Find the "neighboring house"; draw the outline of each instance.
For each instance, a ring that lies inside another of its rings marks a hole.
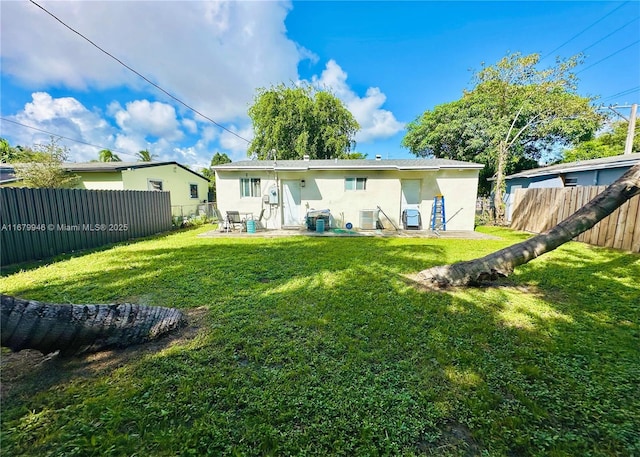
[[[4,186],[5,187],[19,187],[20,183],[19,179],[15,176],[14,168],[10,165],[2,163],[4,164],[0,164],[0,187]]]
[[[506,177],[506,185],[507,221],[511,221],[511,212],[516,190],[522,188],[548,188],[609,185],[615,181],[634,165],[640,162],[640,153],[636,153],[560,164],[523,171]]]
[[[169,191],[171,200],[172,212],[173,216],[187,216],[198,213],[198,204],[202,203],[207,201],[209,180],[203,176],[176,162],[89,162],[85,163],[64,163],[63,168],[79,176],[80,180],[77,188],[100,190],[136,190]],[[11,175],[8,171],[9,165],[3,165],[1,170],[3,179],[7,177],[6,184],[3,180],[0,185],[20,185],[15,180],[11,181]]]
[[[472,163],[441,159],[373,160],[248,160],[213,166],[216,178],[217,204],[222,213],[233,210],[257,217],[264,210],[263,225],[270,229],[297,228],[305,225],[307,212],[311,210],[331,210],[331,227],[344,228],[349,223],[356,229],[376,229],[375,219],[379,206],[397,227],[402,228],[402,214],[405,209],[419,210],[422,220],[422,228],[428,229],[435,195],[442,194],[445,199],[447,230],[473,230],[479,171],[483,165]],[[378,218],[385,228],[393,228],[385,216],[381,213]]]

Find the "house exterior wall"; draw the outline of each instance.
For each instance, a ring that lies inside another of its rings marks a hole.
[[[350,170],[326,170],[284,171],[262,170],[258,171],[216,170],[217,204],[223,215],[227,211],[236,210],[242,213],[251,213],[256,217],[265,209],[263,223],[269,229],[283,228],[283,208],[284,186],[290,184],[298,187],[300,198],[298,225],[304,225],[307,210],[330,209],[332,216],[332,227],[342,227],[350,221],[356,229],[360,227],[360,211],[380,207],[397,227],[401,227],[402,197],[401,192],[403,180],[420,180],[420,187],[418,208],[422,216],[422,227],[428,228],[434,198],[439,192],[445,196],[447,230],[473,230],[478,178],[478,169],[466,170],[410,171]],[[260,178],[260,196],[241,197],[240,178]],[[366,190],[345,190],[345,178],[366,178]],[[272,186],[276,186],[279,196],[278,205],[271,205],[262,201]],[[385,227],[391,228],[389,221],[380,213],[380,220]],[[304,188],[300,183],[304,179]]]
[[[172,213],[173,216],[186,216],[197,214],[198,204],[207,200],[208,190],[208,183],[206,179],[201,178],[178,166],[171,164],[165,165],[130,169],[121,171],[124,189],[129,190],[152,190],[149,180],[162,181],[162,190],[170,192]],[[192,198],[190,192],[190,184],[196,184],[198,189],[198,194],[197,198]]]
[[[80,177],[80,181],[77,186],[78,188],[94,190],[125,190],[121,172],[117,171],[111,172],[74,172],[72,173]]]

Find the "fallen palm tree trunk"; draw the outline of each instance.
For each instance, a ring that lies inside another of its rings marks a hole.
[[[132,304],[97,304],[87,305],[53,304],[23,299],[2,295],[0,304],[1,324],[1,345],[16,352],[25,349],[35,349],[45,354],[60,350],[61,354],[68,355],[86,352],[94,352],[109,348],[121,348],[147,342],[182,326],[185,322],[183,312],[173,308]]]
[[[587,230],[613,212],[631,198],[640,193],[640,163],[632,167],[622,176],[575,213],[545,233],[533,237],[525,241],[508,247],[478,259],[447,265],[434,267],[421,271],[418,275],[418,280],[425,283],[441,287],[478,285],[483,282],[507,276],[512,273],[515,267],[526,263],[547,252],[553,250]]]

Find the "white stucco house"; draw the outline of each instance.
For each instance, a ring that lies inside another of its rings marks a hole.
[[[360,160],[247,160],[214,166],[217,191],[217,205],[223,215],[229,210],[257,218],[262,213],[262,223],[268,230],[305,227],[307,213],[312,210],[329,210],[331,214],[330,227],[337,228],[351,227],[364,230],[377,228],[372,218],[378,217],[384,228],[393,228],[386,216],[401,229],[403,210],[419,210],[422,219],[421,228],[429,229],[435,195],[444,195],[447,229],[473,231],[480,164],[442,159],[419,159],[385,160],[377,158]]]

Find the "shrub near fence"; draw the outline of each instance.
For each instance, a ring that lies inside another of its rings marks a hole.
[[[586,187],[520,189],[516,190],[511,228],[537,233],[541,233],[550,229],[574,213],[606,188],[606,186],[584,186]],[[640,195],[636,195],[589,230],[576,237],[576,240],[594,245],[636,252],[640,252]]]
[[[171,230],[172,224],[169,192],[67,189],[0,188],[0,266],[45,258],[78,250],[98,247],[112,243],[146,236]]]

